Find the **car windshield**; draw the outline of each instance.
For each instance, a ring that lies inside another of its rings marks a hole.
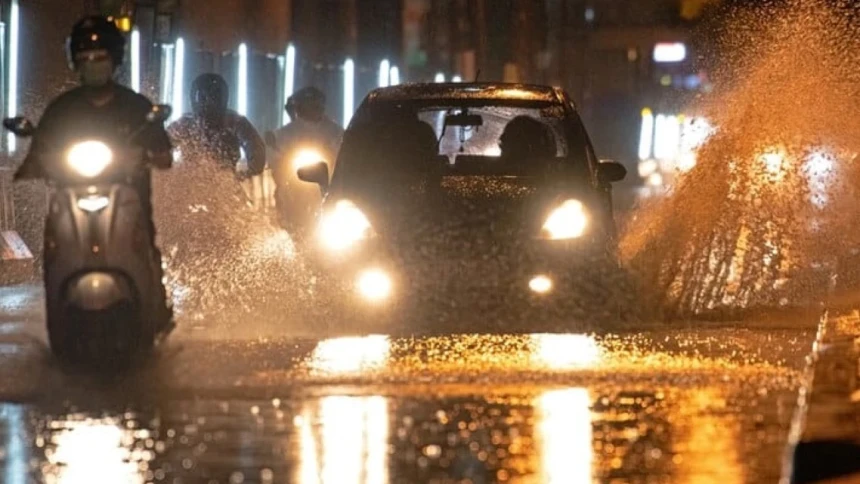
[[[570,133],[579,131],[571,128],[578,120],[569,116],[560,104],[543,102],[441,102],[436,99],[412,103],[379,102],[357,113],[355,125],[347,135],[342,151],[344,160],[337,165],[350,174],[378,175],[417,174],[428,172],[456,175],[531,176],[556,167],[573,166],[585,167],[587,144],[584,136],[574,137]]]

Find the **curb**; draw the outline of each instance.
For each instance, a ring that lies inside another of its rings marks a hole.
[[[793,420],[781,482],[785,484],[830,483],[860,483],[860,387],[858,375],[858,362],[860,358],[860,313],[855,311],[850,313],[822,315],[811,354],[807,358],[807,366],[798,399],[798,407]]]

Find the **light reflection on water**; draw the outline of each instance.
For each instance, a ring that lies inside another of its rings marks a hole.
[[[574,484],[591,482],[593,473],[592,465],[594,458],[592,446],[592,438],[591,397],[585,388],[571,388],[545,392],[538,397],[536,403],[539,421],[537,428],[539,445],[541,477],[540,481],[549,484],[561,483]]]
[[[369,335],[371,336],[335,338],[321,341],[316,347],[308,363],[312,372],[323,372],[333,374],[350,374],[365,371],[371,371],[380,369],[384,367],[389,357],[391,343],[389,337],[380,335]]]
[[[317,402],[306,405],[299,423],[300,428],[299,453],[301,457],[299,476],[302,482],[308,483],[339,484],[377,484],[388,482],[389,426],[389,412],[387,399],[379,396],[361,397],[332,396],[323,398]]]
[[[133,451],[135,436],[132,430],[122,428],[116,419],[81,419],[79,420],[59,420],[51,422],[53,433],[50,442],[51,446],[46,451],[46,465],[43,470],[47,482],[58,484],[128,483],[136,484],[145,482],[146,470],[146,462],[153,458],[154,454],[149,451]]]
[[[487,482],[584,482],[654,476],[670,482],[732,483],[751,480],[742,457],[768,445],[743,434],[743,418],[731,407],[738,394],[725,388],[724,373],[731,368],[721,360],[692,365],[690,357],[663,351],[660,358],[619,357],[611,342],[582,334],[536,334],[501,337],[475,335],[426,341],[417,349],[384,335],[328,339],[317,343],[309,355],[302,349],[303,371],[337,376],[361,376],[354,385],[338,380],[335,388],[319,377],[311,377],[310,394],[255,401],[205,399],[163,403],[152,420],[125,413],[111,415],[76,413],[51,419],[33,411],[36,420],[24,419],[24,414],[4,413],[6,429],[22,427],[16,432],[7,431],[6,475],[19,476],[26,474],[28,437],[18,441],[23,451],[14,453],[14,435],[27,435],[28,425],[37,424],[33,471],[41,471],[49,483],[165,481],[228,482],[237,474],[249,483],[264,475],[274,478],[269,482],[340,483],[425,482],[442,477]],[[652,367],[683,360],[682,368],[698,368],[699,380],[640,381],[626,366]],[[515,376],[497,388],[480,374],[453,380],[446,373],[485,368],[490,372],[511,368]],[[613,360],[621,359],[625,373],[584,385],[579,372],[601,369],[614,376]],[[410,370],[404,383],[372,384],[403,368]],[[546,372],[557,379],[517,379],[519,370]],[[410,386],[412,375],[426,375],[441,379]],[[768,433],[779,426],[774,417],[765,415]],[[147,430],[128,424],[149,421]]]
[[[483,476],[515,482],[576,483],[650,476],[671,482],[726,483],[749,481],[752,476],[743,468],[740,447],[745,444],[739,421],[727,414],[727,394],[715,386],[659,393],[648,391],[613,391],[601,394],[587,387],[561,387],[520,394],[503,393],[496,396],[415,397],[334,395],[281,403],[267,412],[261,403],[250,408],[233,403],[226,412],[224,403],[190,403],[163,411],[147,430],[128,426],[129,413],[90,419],[79,413],[44,422],[41,432],[31,432],[22,414],[3,412],[6,427],[5,482],[12,484],[27,482],[29,455],[34,455],[33,470],[42,472],[41,482],[60,484],[170,482],[198,482],[204,478],[226,482],[240,474],[246,482],[257,482],[257,476],[269,474],[273,482],[372,484],[388,482],[422,482],[445,475],[455,480]],[[27,442],[44,450],[41,456]]]

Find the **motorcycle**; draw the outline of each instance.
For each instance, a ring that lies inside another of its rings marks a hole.
[[[274,150],[281,159],[278,165],[280,169],[273,172],[276,185],[283,187],[275,192],[276,199],[277,223],[295,238],[300,240],[306,238],[312,229],[316,219],[316,215],[322,200],[322,195],[318,187],[301,181],[297,174],[301,168],[321,162],[327,163],[330,174],[335,156],[320,143],[307,143],[286,153],[278,152],[273,133],[269,132],[266,136],[267,145]]]
[[[150,125],[163,122],[170,116],[171,108],[165,105],[155,106],[123,146],[111,146],[97,139],[81,140],[55,156],[63,157],[65,162],[51,167],[45,175],[51,194],[45,227],[44,248],[44,280],[48,337],[51,350],[62,362],[122,364],[151,350],[160,336],[168,332],[172,325],[172,314],[159,268],[162,262],[155,247],[151,242],[150,223],[138,193],[132,184],[133,177],[145,169],[143,150],[125,148]],[[25,117],[4,119],[3,126],[19,137],[31,137],[37,128]],[[120,157],[137,160],[135,164],[113,162]]]

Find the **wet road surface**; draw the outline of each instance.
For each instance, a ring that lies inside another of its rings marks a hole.
[[[729,326],[674,330],[664,327],[585,334],[456,335],[416,337],[360,336],[321,339],[268,326],[257,338],[216,338],[188,324],[175,332],[146,369],[115,379],[70,374],[57,368],[45,350],[38,290],[0,289],[0,433],[2,482],[113,483],[230,483],[535,482],[777,482],[803,361],[811,346],[814,322],[742,329]],[[246,334],[254,333],[254,321],[247,321]]]

